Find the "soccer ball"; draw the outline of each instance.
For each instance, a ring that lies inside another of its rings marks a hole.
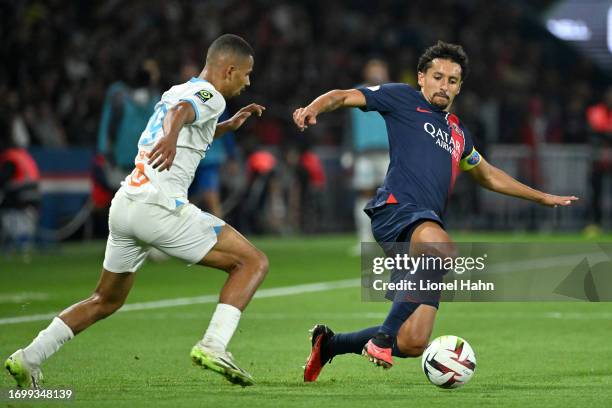
[[[459,337],[451,335],[437,337],[427,348],[422,356],[422,367],[426,376],[431,383],[442,388],[457,388],[462,386],[468,382],[473,376],[476,366],[476,359],[474,351],[468,343],[463,339]]]

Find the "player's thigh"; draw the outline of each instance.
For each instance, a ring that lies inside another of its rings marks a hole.
[[[408,347],[415,348],[421,348],[426,347],[433,330],[434,325],[437,312],[437,308],[431,305],[425,304],[420,304],[407,320],[401,326],[396,339],[401,350]]]
[[[148,247],[142,241],[137,239],[133,232],[133,228],[134,224],[149,222],[146,215],[140,208],[139,203],[136,203],[123,196],[116,195],[112,202],[109,212],[109,233],[107,241],[103,266],[105,270],[114,273],[135,272],[141,267],[145,260],[148,252]]]
[[[148,254],[148,248],[143,245],[132,237],[120,234],[111,230],[108,237],[103,264],[104,269],[112,273],[122,273],[126,272],[133,273],[137,271],[143,264]]]
[[[150,215],[148,222],[137,227],[135,232],[138,239],[143,241],[169,255],[182,260],[190,264],[197,264],[213,247],[217,242],[217,236],[226,222],[206,212],[202,211],[190,202],[174,210],[170,210],[157,206]]]
[[[180,259],[190,264],[200,264],[228,271],[247,262],[251,264],[255,263],[263,270],[267,260],[261,251],[257,250],[250,242],[234,229],[219,218],[201,210],[192,204],[186,204],[175,211],[164,212],[159,216],[154,218],[151,222],[156,224],[155,231],[164,231],[148,242],[154,247],[169,255]],[[146,240],[145,232],[150,232],[145,229],[140,239]]]
[[[415,228],[413,232],[410,240],[418,243],[425,242],[442,242],[440,243],[452,242],[451,238],[448,234],[437,222],[428,220],[423,222],[422,222]]]
[[[234,228],[226,224],[222,229],[217,238],[217,242],[211,250],[200,260],[199,264],[212,267],[223,270],[229,271],[238,266],[247,263],[255,264],[261,270],[267,271],[268,265],[267,257]]]

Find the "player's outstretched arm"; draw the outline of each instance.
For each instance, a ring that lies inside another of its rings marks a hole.
[[[493,166],[481,158],[480,164],[467,172],[479,183],[479,184],[488,189],[499,193],[532,201],[544,205],[553,207],[560,206],[568,206],[580,198],[573,196],[559,196],[548,194],[532,188],[516,180],[503,171]]]
[[[217,124],[214,136],[216,138],[220,136],[229,131],[234,131],[241,127],[244,123],[250,116],[254,114],[260,117],[266,108],[264,106],[254,103],[252,103],[242,108],[231,118],[223,122]]]
[[[186,124],[194,122],[195,116],[195,111],[190,103],[183,101],[176,105],[167,112],[162,125],[164,136],[158,142],[150,153],[148,163],[160,171],[169,170],[172,164],[176,154],[176,145],[180,129]]]
[[[366,100],[364,95],[361,91],[354,89],[348,90],[333,90],[318,97],[306,107],[296,109],[293,114],[293,120],[297,127],[302,131],[311,125],[315,125],[317,115],[324,112],[329,112],[342,107],[361,107],[366,106]]]

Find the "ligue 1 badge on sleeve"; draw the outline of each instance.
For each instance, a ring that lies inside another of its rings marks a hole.
[[[200,90],[194,95],[196,96],[203,102],[201,103],[206,103],[207,101],[213,97],[213,95],[210,91],[204,90]]]

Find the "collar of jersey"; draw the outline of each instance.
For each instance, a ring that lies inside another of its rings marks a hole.
[[[202,82],[206,83],[209,82],[205,80],[200,78],[193,77],[188,81],[191,82]]]

